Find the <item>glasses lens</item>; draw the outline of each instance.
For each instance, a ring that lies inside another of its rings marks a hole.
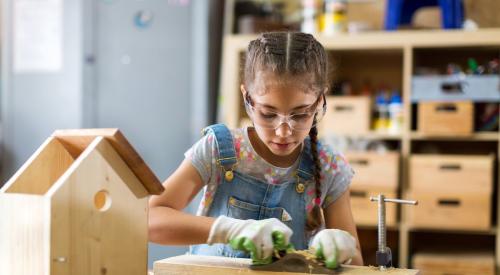
[[[247,111],[249,108],[251,112],[250,112],[255,124],[256,124],[264,128],[275,129],[284,123],[287,123],[292,129],[297,130],[306,130],[311,128],[314,116],[314,113],[310,112],[308,113],[294,114],[285,116],[281,114],[260,108],[256,107],[247,107]]]
[[[291,115],[289,120],[290,122],[291,127],[296,130],[307,130],[314,126],[313,125],[314,113],[310,112],[306,113],[304,113]]]
[[[268,109],[257,106],[252,106],[249,102],[249,100],[245,100],[245,106],[249,117],[253,119],[253,122],[261,127],[270,129],[274,129],[278,128],[281,124],[286,123],[294,130],[308,130],[315,126],[323,118],[325,111],[325,105],[313,111],[307,112],[288,115],[283,115],[275,112]]]
[[[276,128],[282,123],[282,119],[281,115],[271,111],[262,108],[254,107],[253,108],[253,115],[254,123],[262,127],[267,128],[275,129]]]

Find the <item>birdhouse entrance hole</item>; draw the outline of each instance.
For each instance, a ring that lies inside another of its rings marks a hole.
[[[103,212],[109,209],[111,206],[112,201],[108,191],[104,190],[100,190],[102,191],[97,192],[94,197],[94,205],[99,211]]]

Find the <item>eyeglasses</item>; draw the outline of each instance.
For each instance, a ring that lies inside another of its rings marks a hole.
[[[281,114],[263,106],[259,106],[258,104],[254,103],[246,90],[245,93],[245,106],[247,113],[253,120],[253,122],[263,128],[271,129],[275,130],[285,122],[292,130],[309,130],[320,122],[326,111],[326,102],[324,94],[320,95],[314,103],[308,106],[304,107],[304,109],[296,113],[288,114]],[[323,104],[321,108],[317,106],[321,98],[323,98]]]

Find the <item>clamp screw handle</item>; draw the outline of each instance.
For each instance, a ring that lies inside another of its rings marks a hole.
[[[403,204],[417,205],[419,201],[407,200],[395,199],[391,199],[385,198],[384,194],[380,194],[375,197],[370,197],[370,201],[378,201],[378,250],[376,253],[376,258],[377,264],[381,270],[385,270],[386,267],[392,267],[392,254],[390,248],[386,244],[386,212],[385,203],[388,202]]]

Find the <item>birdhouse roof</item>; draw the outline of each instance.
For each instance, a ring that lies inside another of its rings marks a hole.
[[[119,129],[113,128],[107,129],[83,129],[61,130],[57,130],[51,135],[59,140],[70,154],[76,159],[96,137],[101,136],[105,138],[112,146],[150,194],[161,194],[165,190],[156,176],[120,131]]]

